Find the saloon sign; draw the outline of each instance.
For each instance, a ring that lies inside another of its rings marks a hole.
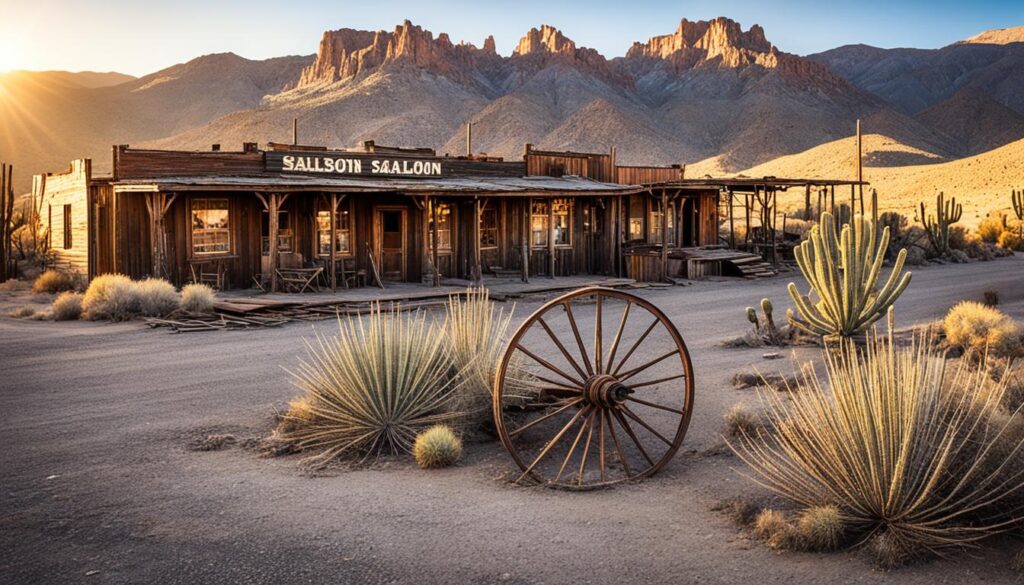
[[[267,152],[265,162],[266,170],[272,172],[338,176],[377,176],[400,177],[442,177],[442,164],[440,160],[427,158],[387,157],[349,153],[329,152]]]

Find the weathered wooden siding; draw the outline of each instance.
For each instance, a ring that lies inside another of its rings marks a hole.
[[[84,276],[90,275],[89,264],[90,247],[89,226],[90,204],[89,187],[91,175],[91,161],[87,159],[73,160],[68,172],[35,177],[34,181],[37,197],[41,197],[40,213],[43,227],[48,230],[49,245],[60,266]],[[70,235],[70,246],[66,246],[66,235]]]
[[[542,176],[559,177],[570,175],[584,177],[603,182],[615,182],[615,167],[614,156],[610,153],[606,154],[542,151],[532,149],[531,145],[527,145],[524,157],[526,168],[526,174],[530,176]]]
[[[617,166],[614,182],[626,185],[648,185],[663,182],[667,182],[681,179],[683,174],[682,168],[678,166],[667,167],[661,166]]]

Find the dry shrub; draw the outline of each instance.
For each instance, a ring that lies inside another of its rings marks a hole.
[[[957,225],[953,225],[949,227],[949,246],[952,251],[961,251],[965,249],[972,240],[969,236],[969,232],[965,227]]]
[[[983,304],[990,307],[996,307],[999,303],[999,295],[997,291],[993,290],[987,290],[983,292]]]
[[[187,312],[194,313],[209,313],[213,311],[216,294],[213,288],[208,285],[200,283],[196,283],[186,285],[182,288],[180,298],[180,309]]]
[[[53,270],[47,270],[40,275],[32,285],[32,292],[36,294],[49,293],[57,293],[71,290],[75,288],[75,279],[69,274],[61,271]]]
[[[33,316],[36,314],[36,310],[33,306],[27,305],[22,305],[12,310],[7,313],[9,317],[21,319],[24,318],[28,318]]]
[[[413,446],[413,455],[420,468],[427,469],[440,468],[452,466],[462,457],[462,441],[449,426],[439,424],[431,427],[418,435]]]
[[[835,550],[842,543],[845,527],[843,517],[838,507],[831,505],[810,507],[803,511],[796,526],[796,531],[800,546],[803,550],[819,552]]]
[[[54,320],[59,321],[78,320],[82,314],[83,295],[75,292],[62,292],[54,301],[52,305],[52,313]]]
[[[439,327],[427,321],[425,313],[403,314],[398,306],[384,311],[377,303],[366,316],[338,318],[338,336],[328,337],[317,333],[315,342],[307,344],[307,358],[301,361],[293,375],[296,386],[302,390],[305,403],[300,411],[286,413],[277,432],[283,440],[293,442],[301,449],[320,451],[306,460],[315,466],[349,455],[361,455],[364,460],[369,457],[410,451],[416,435],[430,426],[460,418],[450,407],[459,390],[460,377],[452,375],[451,356],[447,338]]]
[[[968,355],[979,356],[1011,357],[1018,354],[1021,349],[1021,330],[1015,321],[997,309],[973,301],[962,301],[953,307],[947,314],[943,321],[943,328],[948,344],[962,348]]]
[[[118,274],[108,274],[99,276],[92,281],[84,294],[82,306],[84,318],[91,320],[104,320],[119,321],[128,320],[138,315],[141,309],[141,304],[136,283],[126,276]]]
[[[788,522],[784,513],[769,509],[765,509],[759,513],[754,521],[753,533],[759,538],[765,541],[768,546],[776,549],[793,548],[796,534],[792,525]]]
[[[760,420],[759,415],[745,405],[739,404],[735,404],[725,413],[724,418],[726,425],[725,435],[733,437],[738,437],[746,435],[755,435],[760,425]]]
[[[966,546],[1020,522],[1024,491],[1024,463],[1020,455],[1024,445],[1024,433],[1014,430],[1022,415],[1001,409],[1006,385],[993,383],[985,372],[962,360],[956,371],[947,371],[945,358],[933,351],[930,339],[916,339],[907,347],[895,347],[891,338],[872,340],[862,350],[850,343],[837,352],[823,352],[827,373],[827,384],[811,369],[806,369],[800,392],[787,395],[763,391],[762,395],[769,409],[769,432],[739,438],[733,448],[754,472],[756,482],[804,508],[833,505],[839,509],[851,532],[870,540],[879,557],[895,562]]]
[[[1000,234],[997,242],[998,246],[1008,250],[1019,251],[1024,251],[1024,238],[1021,238],[1019,231],[1013,230],[1008,230]]]
[[[177,291],[173,285],[165,280],[157,278],[148,278],[135,284],[139,301],[139,308],[141,316],[161,317],[169,314],[178,308],[180,302],[180,298]]]
[[[28,282],[12,278],[0,283],[0,292],[16,292],[29,289],[31,286]]]
[[[1006,219],[1002,213],[990,213],[980,222],[977,228],[977,235],[980,240],[986,243],[993,244],[997,243],[1001,234],[1005,231]]]

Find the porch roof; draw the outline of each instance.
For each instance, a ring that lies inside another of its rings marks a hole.
[[[436,178],[430,179],[321,177],[300,175],[271,175],[258,177],[222,176],[186,176],[120,180],[113,182],[115,192],[243,191],[296,192],[306,191],[355,193],[396,192],[412,195],[449,196],[491,195],[496,196],[561,195],[566,196],[601,195],[626,195],[646,190],[640,186],[605,183],[577,176],[549,177],[545,176]]]
[[[741,191],[751,191],[757,188],[763,189],[768,188],[782,190],[786,190],[791,187],[808,187],[858,185],[869,185],[868,181],[828,179],[802,178],[783,178],[771,176],[758,178],[752,177],[712,178],[678,179],[644,184],[649,188],[655,189],[708,190],[712,189]]]

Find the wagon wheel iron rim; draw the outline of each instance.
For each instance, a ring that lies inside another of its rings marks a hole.
[[[511,338],[497,368],[493,386],[493,408],[497,435],[521,471],[516,474],[516,483],[530,482],[568,489],[592,489],[646,478],[659,471],[671,460],[683,442],[692,412],[694,393],[693,370],[686,344],[670,319],[649,301],[625,292],[599,287],[591,287],[574,291],[547,302],[526,319]],[[593,324],[581,324],[581,317],[592,317]],[[621,306],[617,320],[615,306]]]

